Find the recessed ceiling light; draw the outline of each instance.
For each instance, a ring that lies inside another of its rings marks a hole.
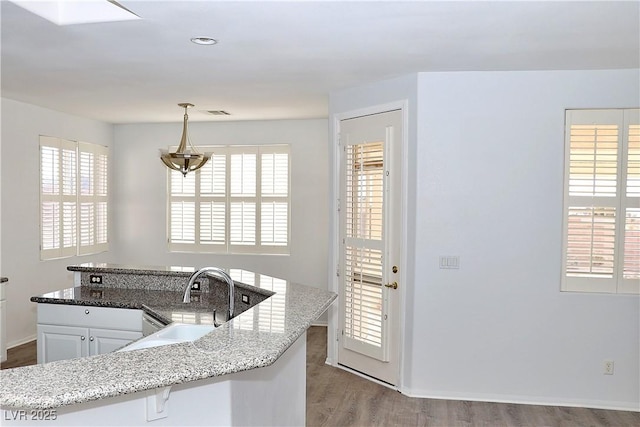
[[[218,41],[212,38],[208,37],[194,37],[190,39],[190,41],[196,44],[203,45],[214,45],[218,43]]]

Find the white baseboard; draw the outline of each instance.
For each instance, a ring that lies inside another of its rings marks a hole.
[[[34,333],[34,335],[29,336],[19,340],[7,343],[7,349],[9,349],[28,343],[37,339],[37,337]]]
[[[473,401],[502,403],[536,405],[547,406],[578,407],[611,410],[618,410],[625,411],[640,412],[640,406],[639,402],[610,401],[569,399],[539,396],[476,394],[448,392],[440,392],[429,390],[411,390],[404,388],[399,388],[401,393],[410,397],[436,399],[466,401]]]

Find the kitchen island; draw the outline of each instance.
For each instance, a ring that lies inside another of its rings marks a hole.
[[[195,341],[131,351],[124,351],[0,371],[0,401],[3,425],[41,424],[46,418],[48,425],[145,425],[150,422],[159,425],[304,425],[306,370],[306,329],[335,301],[335,294],[315,288],[245,271],[231,271],[231,275],[242,279],[240,287],[273,294]],[[173,298],[186,283],[192,270],[184,269],[144,268],[89,264],[68,268],[76,273],[74,292],[62,290],[54,295],[37,297],[39,303],[95,305],[149,310],[169,321],[184,319],[188,304],[177,303],[173,309],[171,304],[152,302],[148,308],[144,301],[125,301],[105,300],[104,296],[110,285],[122,292],[145,293],[163,291]],[[110,273],[118,280],[102,284],[103,293],[100,299],[95,292],[81,292],[90,289],[89,276],[101,274],[107,280]],[[197,319],[198,304],[191,319]],[[73,295],[79,287],[80,297]]]

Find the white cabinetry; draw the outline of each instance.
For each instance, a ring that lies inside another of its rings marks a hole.
[[[139,310],[54,304],[41,304],[38,307],[37,346],[37,361],[41,363],[107,353],[115,350],[142,336],[142,312]]]

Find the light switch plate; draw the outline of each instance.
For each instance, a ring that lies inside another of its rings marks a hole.
[[[439,268],[442,269],[459,269],[460,267],[460,257],[458,256],[440,256],[439,259]]]

